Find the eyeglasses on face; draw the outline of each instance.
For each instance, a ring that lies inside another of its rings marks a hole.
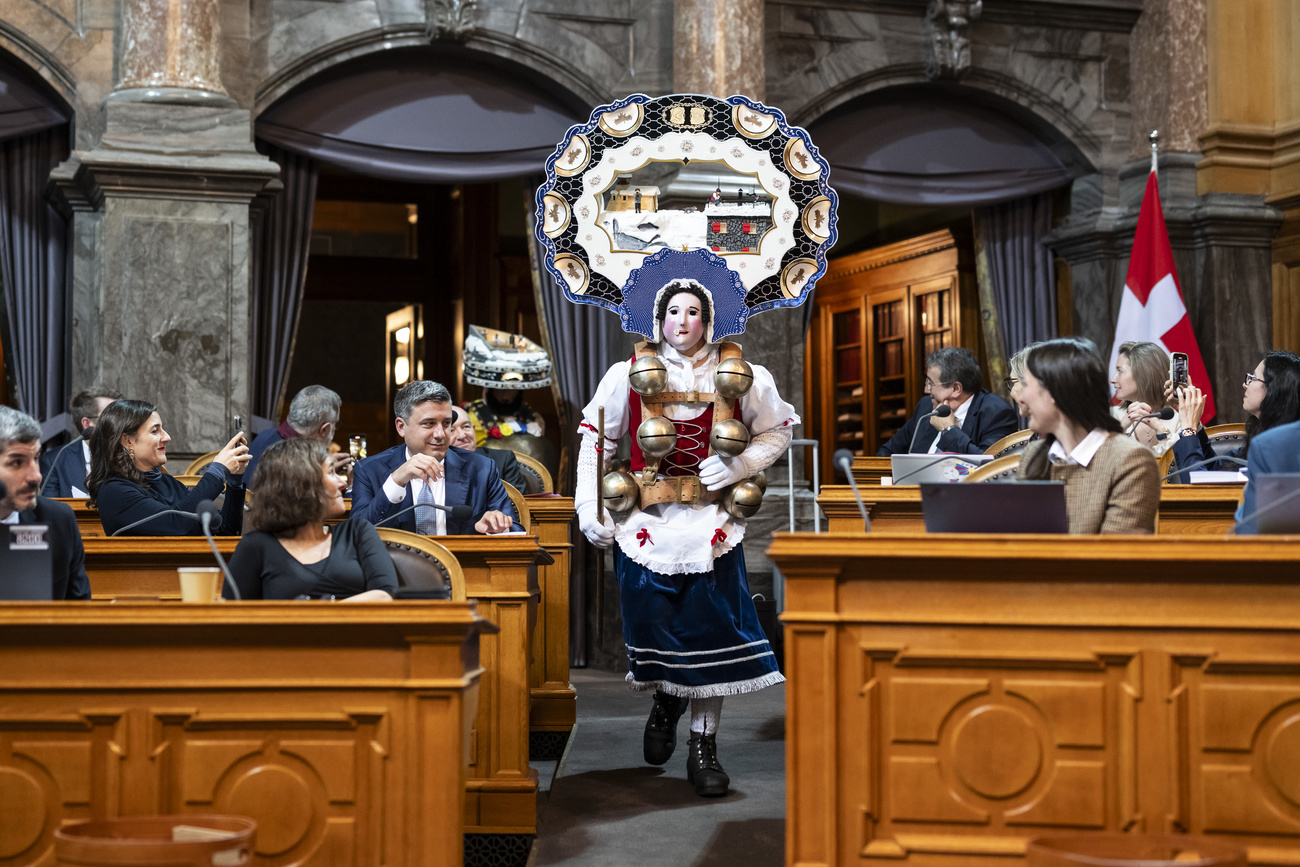
[[[1009,376],[1003,379],[1003,383],[1006,390],[1010,391],[1015,385],[1021,381],[1019,378]]]
[[[1269,384],[1269,380],[1264,377],[1257,376],[1252,373],[1246,373],[1243,383],[1243,387],[1249,387],[1254,382],[1259,382],[1265,385]]]
[[[927,378],[925,381],[925,389],[930,390],[939,387],[951,387],[953,383],[951,382],[934,382]]]

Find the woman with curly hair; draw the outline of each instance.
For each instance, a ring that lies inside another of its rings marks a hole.
[[[294,599],[304,596],[356,602],[391,600],[397,588],[397,575],[390,556],[372,523],[355,517],[330,527],[325,520],[343,515],[346,480],[332,471],[327,450],[320,443],[300,438],[275,443],[264,452],[255,474],[256,493],[247,516],[249,531],[243,536],[230,562],[231,573],[243,599]]]

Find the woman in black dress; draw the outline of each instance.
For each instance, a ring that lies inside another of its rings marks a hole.
[[[361,518],[353,518],[331,527],[323,522],[344,513],[343,493],[347,480],[333,473],[324,446],[302,438],[278,442],[263,453],[254,478],[256,494],[246,516],[249,529],[230,560],[230,570],[243,599],[295,599],[303,596],[359,602],[391,600],[398,583],[391,557],[373,525]]]
[[[167,446],[171,438],[164,429],[155,405],[141,400],[119,399],[104,409],[90,441],[91,469],[86,481],[92,504],[98,509],[105,532],[110,535],[142,519],[152,518],[127,531],[126,535],[161,536],[203,535],[201,523],[191,516],[160,514],[170,510],[193,513],[200,502],[226,495],[218,520],[214,520],[210,530],[217,535],[240,535],[244,501],[242,475],[249,453],[241,431],[219,452],[195,487],[188,487],[162,471],[167,461]]]

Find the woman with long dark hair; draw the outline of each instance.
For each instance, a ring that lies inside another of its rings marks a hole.
[[[1041,438],[1028,446],[1020,459],[1019,479],[1064,481],[1070,532],[1078,534],[1153,533],[1159,500],[1159,475],[1156,460],[1147,448],[1123,434],[1121,424],[1110,412],[1105,365],[1092,342],[1076,338],[1061,338],[1045,342],[1028,353],[1020,402],[1029,413],[1029,425]]]
[[[202,535],[199,520],[181,515],[160,515],[167,510],[194,512],[200,502],[226,495],[218,520],[210,527],[215,535],[238,535],[241,529],[244,498],[242,475],[249,454],[241,433],[236,435],[217,455],[195,487],[188,487],[161,470],[167,461],[166,448],[171,438],[163,428],[155,405],[142,400],[119,399],[104,409],[90,441],[91,469],[86,481],[91,503],[98,509],[105,532],[109,535],[143,518],[158,516],[128,531],[126,535]]]
[[[302,596],[336,598],[345,601],[390,601],[397,588],[397,575],[387,548],[371,523],[357,516],[330,527],[324,521],[343,515],[346,479],[334,473],[325,447],[304,437],[277,442],[265,451],[255,473],[256,494],[247,514],[247,530],[230,561],[230,570],[243,599],[294,599]]]
[[[1229,452],[1224,456],[1245,459],[1254,436],[1279,425],[1300,421],[1300,356],[1287,351],[1271,351],[1252,372],[1247,373],[1243,382],[1243,410],[1249,415],[1246,424],[1246,442],[1239,448]],[[1215,454],[1201,421],[1206,402],[1204,392],[1193,384],[1179,390],[1178,433],[1173,447],[1177,467],[1181,470],[1198,462],[1215,458]],[[1224,461],[1219,464],[1206,465],[1205,469],[1235,470],[1241,466],[1232,461]],[[1185,483],[1190,481],[1184,472],[1174,479]]]

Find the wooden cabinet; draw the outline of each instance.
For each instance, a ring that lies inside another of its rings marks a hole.
[[[823,473],[831,473],[833,452],[844,447],[859,455],[874,455],[877,449],[905,424],[924,391],[924,360],[930,352],[943,347],[966,345],[979,355],[978,298],[970,248],[950,231],[945,230],[830,261],[828,273],[818,283],[806,365],[812,434],[823,442]]]

